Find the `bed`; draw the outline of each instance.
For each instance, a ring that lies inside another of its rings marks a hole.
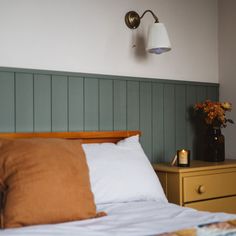
[[[85,236],[127,235],[183,235],[200,235],[236,235],[236,215],[221,213],[216,213],[202,212],[189,208],[182,207],[168,203],[164,195],[157,177],[153,178],[154,171],[149,171],[151,167],[138,141],[139,131],[110,131],[106,132],[78,132],[22,133],[0,133],[0,139],[30,139],[34,138],[45,139],[52,139],[80,140],[87,159],[89,170],[92,192],[94,193],[96,208],[98,212],[107,212],[102,217],[98,217],[81,220],[76,220],[51,224],[43,224],[29,225],[24,227],[10,228],[0,230],[0,235],[7,236],[16,235],[44,235],[48,236],[57,235],[81,235]],[[224,222],[223,227],[226,232],[222,233],[222,229],[219,229],[217,222]],[[216,224],[218,226],[210,229],[201,226]],[[140,161],[138,164],[135,158],[130,158],[129,155],[137,156]],[[112,160],[108,163],[107,159],[102,159],[105,154]],[[101,171],[105,174],[102,179],[97,177]],[[178,234],[166,233],[178,230]],[[123,154],[122,159],[119,155],[120,151]],[[146,165],[146,170],[142,167]]]

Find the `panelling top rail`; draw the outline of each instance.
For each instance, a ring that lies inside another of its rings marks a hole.
[[[135,135],[141,135],[141,132],[137,130],[138,131],[104,131],[72,132],[38,132],[32,133],[34,132],[28,133],[0,133],[0,138],[57,138],[76,139],[80,139],[84,143],[93,143],[110,142],[115,143],[122,139]]]
[[[46,75],[55,76],[61,76],[76,77],[92,79],[101,79],[116,80],[135,81],[156,82],[168,84],[180,84],[178,85],[185,84],[203,86],[212,86],[217,87],[220,85],[217,83],[206,82],[194,81],[187,81],[179,80],[167,79],[157,78],[139,77],[116,75],[101,74],[87,73],[78,72],[60,71],[47,70],[37,69],[22,68],[4,67],[0,67],[0,72],[5,73],[10,72],[8,73],[25,74],[36,74],[44,76]]]

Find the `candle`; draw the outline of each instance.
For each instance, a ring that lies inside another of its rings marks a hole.
[[[177,158],[178,156],[177,160],[178,166],[183,167],[188,167],[190,164],[190,152],[189,150],[181,149],[183,150],[178,150],[177,153]]]

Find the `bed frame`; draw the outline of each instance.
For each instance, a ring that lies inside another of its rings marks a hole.
[[[115,143],[125,138],[135,135],[141,135],[141,131],[135,130],[137,131],[95,131],[75,132],[41,132],[21,133],[0,133],[0,138],[56,138],[75,139],[79,139],[84,143],[99,143],[108,142]]]

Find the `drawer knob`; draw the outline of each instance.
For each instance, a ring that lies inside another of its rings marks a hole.
[[[200,185],[198,188],[198,193],[201,194],[205,193],[206,190],[204,185]]]

